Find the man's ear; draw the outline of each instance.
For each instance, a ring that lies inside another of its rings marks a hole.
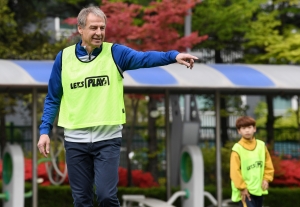
[[[240,130],[238,128],[237,130],[238,134],[240,134]]]
[[[82,29],[78,24],[77,28],[80,35],[82,35]]]

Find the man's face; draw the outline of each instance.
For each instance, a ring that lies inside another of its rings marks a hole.
[[[105,34],[106,24],[104,19],[91,13],[89,14],[88,15],[86,21],[86,26],[83,28],[79,26],[78,25],[78,30],[81,35],[82,41],[82,46],[86,46],[86,48],[89,53],[94,49],[97,47],[100,47],[104,40],[105,36]]]
[[[252,139],[254,134],[256,131],[256,127],[255,127],[251,125],[252,126],[241,127],[238,131],[238,132],[243,138],[248,139]]]

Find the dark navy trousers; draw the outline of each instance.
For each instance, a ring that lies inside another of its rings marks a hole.
[[[94,184],[96,188],[95,193],[97,197],[98,206],[105,207],[120,207],[119,201],[117,197],[118,171],[120,155],[121,138],[113,138],[115,139],[101,141],[93,143],[78,143],[65,141],[66,160],[68,171],[68,175],[75,207],[93,207],[94,190]]]
[[[247,207],[262,207],[263,205],[263,196],[257,196],[250,194],[251,201],[247,200],[249,199],[247,197],[246,200]],[[239,207],[243,207],[242,201],[239,202]]]

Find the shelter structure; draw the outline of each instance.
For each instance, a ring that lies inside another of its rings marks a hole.
[[[167,187],[168,195],[170,195],[171,151],[171,142],[173,138],[170,133],[169,124],[169,114],[170,96],[176,94],[215,94],[216,134],[216,145],[217,193],[218,207],[220,207],[222,199],[221,172],[221,162],[220,119],[220,94],[243,95],[264,95],[268,94],[279,95],[295,95],[300,94],[300,67],[293,65],[257,65],[235,64],[215,64],[209,65],[196,63],[191,71],[178,64],[172,64],[167,66],[145,69],[128,71],[124,72],[124,89],[125,93],[164,93],[166,96],[165,104],[166,110],[166,136],[167,166]],[[47,85],[52,69],[53,61],[4,60],[0,60],[0,92],[28,92],[32,93],[33,101],[32,100],[33,108],[32,126],[33,136],[32,140],[33,156],[33,207],[37,207],[37,150],[36,145],[38,140],[37,113],[37,93],[43,92],[47,92]]]

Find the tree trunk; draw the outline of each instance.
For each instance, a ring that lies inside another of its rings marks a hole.
[[[296,115],[297,123],[298,131],[300,131],[300,122],[299,118],[300,120],[299,116],[300,104],[300,97],[298,94],[297,99],[297,106]]]
[[[132,140],[134,135],[134,129],[136,125],[137,113],[137,111],[139,103],[139,99],[132,99],[132,103],[131,101],[133,112],[132,123],[130,127],[130,133],[126,133],[127,135],[127,140],[126,144],[127,152],[127,158],[126,156],[127,162],[127,178],[128,182],[127,186],[129,187],[132,186],[131,166],[131,161],[129,157],[129,154],[131,151]]]
[[[225,97],[221,95],[220,100],[220,108],[221,112],[220,116],[221,132],[221,136],[222,146],[224,146],[228,140],[229,140],[227,131],[228,125],[228,116],[226,116],[227,112],[226,103],[226,99]],[[221,51],[219,50],[215,50],[215,63],[223,63],[223,60],[221,56]]]
[[[5,117],[5,114],[1,113],[0,114],[0,134],[1,146],[0,151],[1,153],[0,158],[2,158],[3,151],[5,147],[7,138],[6,135]]]
[[[151,117],[150,112],[153,111],[157,111],[156,100],[150,96],[150,99],[148,103],[148,136],[149,134],[148,141],[148,158],[147,171],[151,173],[155,181],[159,180],[158,179],[158,167],[157,169],[158,159],[157,154],[158,150],[157,145],[158,147],[157,140],[157,136],[156,132],[157,130],[156,125],[156,121],[157,117]]]
[[[272,144],[274,140],[274,127],[273,129],[275,119],[274,116],[273,100],[273,96],[271,95],[267,95],[266,97],[267,101],[268,111],[266,127],[267,133],[267,140],[266,140],[268,144],[272,145]]]
[[[215,50],[215,63],[223,63],[223,60],[221,56],[221,51],[219,50]]]
[[[227,113],[226,102],[226,98],[223,96],[221,96],[220,99],[220,106],[221,114],[220,112],[221,119],[220,117],[221,129],[221,136],[222,146],[224,146],[229,139],[227,131],[228,127],[228,116],[226,115]]]

